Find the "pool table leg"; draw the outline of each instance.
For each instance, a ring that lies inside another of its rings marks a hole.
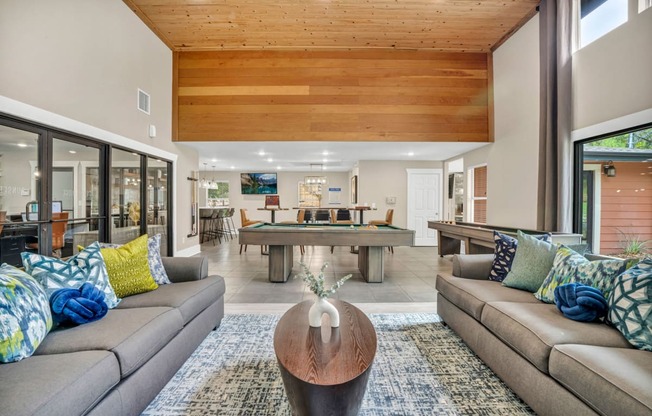
[[[363,276],[368,283],[382,283],[384,276],[384,247],[380,246],[360,246],[358,256],[358,266]]]
[[[268,276],[270,282],[286,282],[292,271],[293,261],[293,246],[269,245],[269,272]]]

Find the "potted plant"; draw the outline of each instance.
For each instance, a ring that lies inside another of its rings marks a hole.
[[[330,319],[331,327],[339,327],[339,314],[337,310],[327,299],[337,291],[352,275],[345,276],[339,280],[329,288],[325,288],[325,283],[324,272],[328,265],[327,261],[321,268],[318,276],[314,276],[307,266],[301,261],[302,273],[294,277],[299,277],[307,284],[309,288],[318,298],[309,310],[309,325],[312,327],[320,327],[322,315],[326,313]]]

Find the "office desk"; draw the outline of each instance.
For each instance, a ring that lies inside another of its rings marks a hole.
[[[1,234],[0,235],[0,263],[6,263],[18,267],[22,267],[22,260],[20,253],[27,250],[26,248],[27,238],[32,237],[35,239],[38,234],[38,229],[36,224],[32,225],[26,225],[22,224],[18,225],[13,225],[5,223]]]
[[[340,224],[280,224],[258,223],[239,229],[239,245],[269,245],[269,266],[268,277],[271,282],[286,282],[292,271],[293,259],[293,246],[299,245],[328,246],[359,246],[358,267],[367,282],[382,282],[384,275],[384,255],[385,247],[392,246],[412,246],[414,242],[415,231],[404,229],[394,226],[379,226],[375,228],[369,228],[358,225]]]

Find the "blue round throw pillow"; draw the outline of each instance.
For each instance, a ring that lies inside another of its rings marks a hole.
[[[567,318],[578,321],[590,322],[606,316],[608,309],[606,300],[599,289],[587,285],[576,283],[570,283],[556,287],[554,293],[555,303],[557,307]]]
[[[54,292],[50,298],[50,303],[54,319],[61,324],[68,324],[79,325],[95,321],[100,319],[106,315],[108,311],[108,307],[105,301],[105,297],[103,292],[96,288],[93,284],[87,282],[77,289],[60,289]]]

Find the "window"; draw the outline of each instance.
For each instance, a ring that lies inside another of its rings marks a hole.
[[[639,0],[639,3],[638,12],[641,13],[652,6],[652,0]]]
[[[16,240],[12,245],[21,249],[0,251],[0,261],[18,266],[22,265],[20,251],[30,251],[65,257],[75,254],[78,246],[86,246],[95,241],[123,243],[143,234],[162,233],[161,251],[163,255],[171,255],[171,225],[165,219],[171,203],[171,163],[93,139],[62,132],[46,127],[0,115],[0,238],[9,237]]]
[[[580,8],[581,19],[580,24],[580,48],[589,44],[608,33],[619,26],[627,22],[628,16],[628,0],[582,0]]]
[[[476,223],[486,223],[487,199],[487,165],[470,168],[468,172],[469,194],[469,221]]]
[[[321,206],[322,190],[322,185],[313,184],[307,185],[302,181],[298,181],[298,195],[299,207],[304,208],[318,208]]]
[[[652,240],[652,125],[627,132],[585,141],[576,144],[576,176],[581,179],[577,182],[575,216],[575,231],[582,234],[584,242],[589,245],[594,253],[622,256],[639,256],[650,251],[645,242]]]
[[[220,181],[218,180],[214,182],[214,188],[207,189],[207,207],[220,207],[229,206],[230,203],[229,198],[229,181]]]

